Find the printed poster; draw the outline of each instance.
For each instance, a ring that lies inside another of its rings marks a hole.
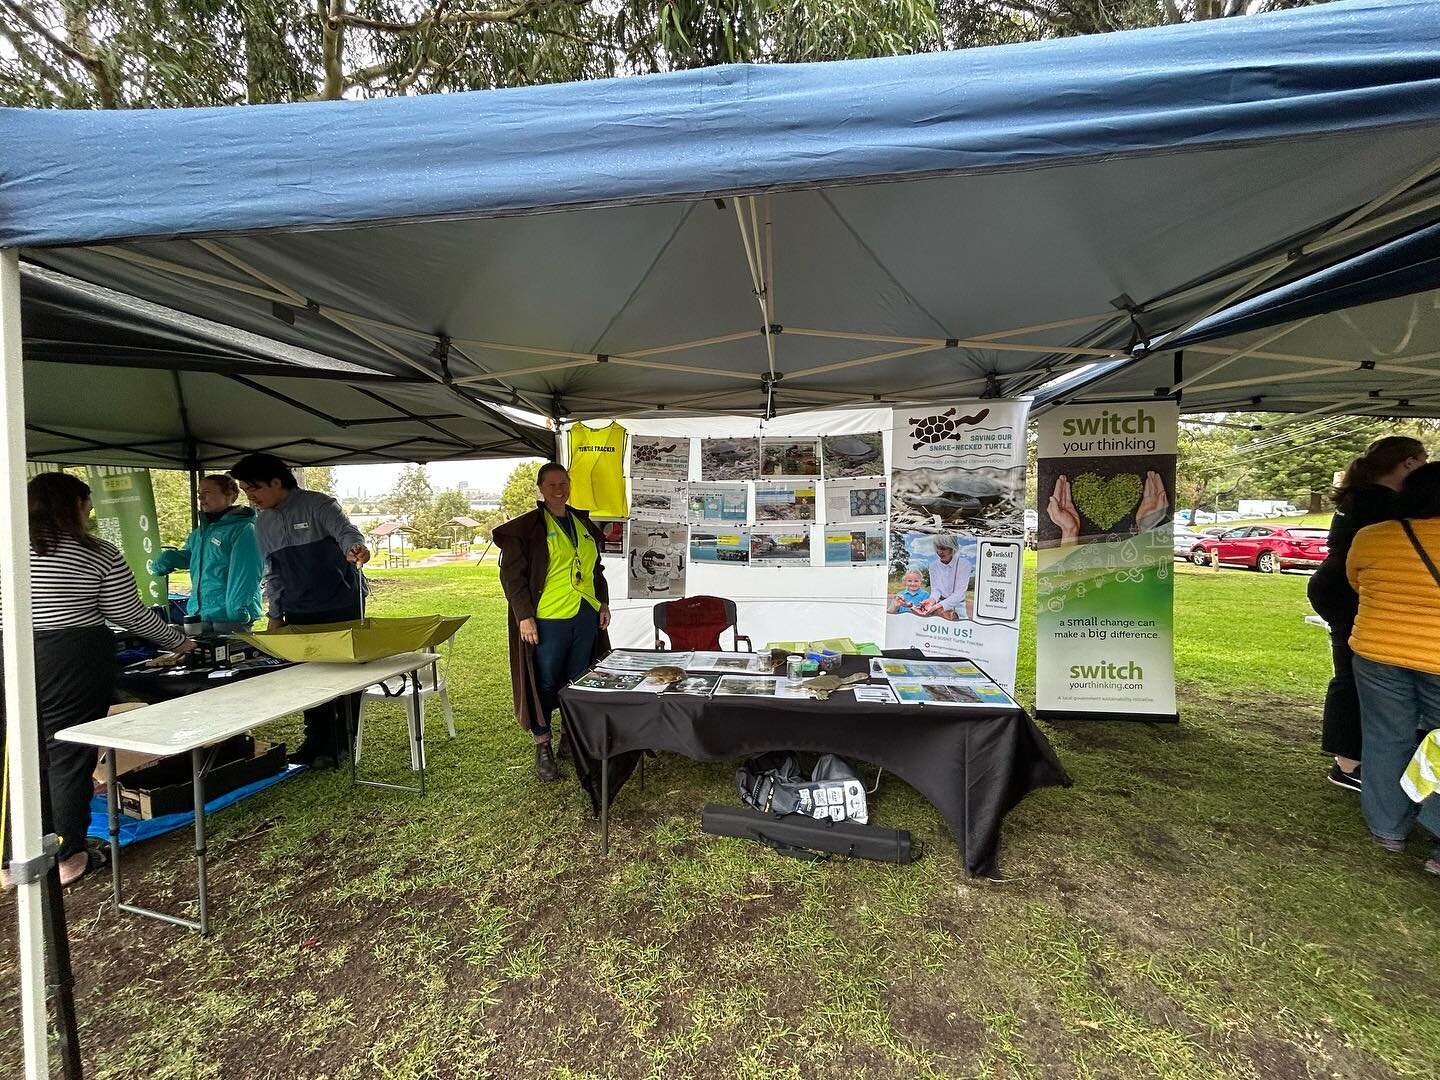
[[[631,476],[647,479],[685,481],[689,478],[690,439],[683,437],[632,436],[631,445]]]
[[[787,525],[754,525],[750,531],[750,562],[752,566],[809,566],[811,562],[810,551],[810,533],[808,525],[793,526]]]
[[[598,527],[602,536],[600,551],[601,555],[623,556],[625,548],[625,535],[626,523],[622,520],[597,520],[592,518],[592,523]]]
[[[1008,693],[1013,693],[1019,638],[1019,613],[1024,530],[1026,428],[1029,400],[969,400],[895,410],[891,453],[889,574],[886,623],[886,648],[918,648],[930,655],[970,659],[981,666]]]
[[[755,517],[757,521],[798,521],[813,522],[816,518],[816,484],[812,481],[772,481],[755,483]]]
[[[826,436],[821,437],[824,477],[828,479],[861,476],[881,476],[885,474],[883,451],[883,432]]]
[[[888,506],[886,480],[882,477],[864,477],[826,480],[824,486],[825,517],[827,521],[882,521],[886,518]]]
[[[658,480],[632,479],[630,483],[630,513],[632,518],[656,521],[685,521],[688,516],[687,485],[681,482]]]
[[[764,477],[820,477],[820,441],[818,437],[798,438],[785,438],[763,437],[761,441],[761,453],[760,474]]]
[[[744,483],[708,482],[693,482],[688,485],[688,509],[689,519],[692,524],[733,522],[742,523],[748,520],[748,489]]]
[[[843,523],[827,524],[824,529],[824,562],[826,566],[845,565],[880,564],[886,561],[887,526],[882,522],[867,523]]]
[[[725,439],[701,439],[701,479],[705,481],[724,480],[748,480],[757,478],[759,474],[760,452],[759,438],[754,437]]]
[[[664,599],[684,597],[685,593],[685,579],[688,556],[688,528],[684,523],[632,521],[630,531],[630,547],[628,561],[628,594],[630,598]]]
[[[750,536],[748,528],[718,530],[713,527],[700,526],[692,528],[690,535],[690,558],[693,564],[697,562],[736,565],[745,565],[749,562]]]
[[[1173,517],[1178,408],[1171,402],[1148,402],[1138,405],[1063,406],[1050,411],[1038,423],[1037,713],[1057,717],[1130,718],[1149,721],[1176,721],[1172,626],[1173,602]]]

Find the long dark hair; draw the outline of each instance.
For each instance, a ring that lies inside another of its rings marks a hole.
[[[1339,485],[1335,489],[1332,496],[1335,506],[1345,509],[1350,505],[1359,489],[1377,484],[1379,479],[1410,458],[1426,456],[1425,446],[1417,439],[1406,436],[1386,436],[1372,443],[1363,456],[1355,458],[1347,468]]]
[[[1440,517],[1440,463],[1429,463],[1416,469],[1408,475],[1395,507],[1403,518],[1427,518]]]
[[[31,549],[34,554],[50,555],[67,535],[94,552],[100,550],[100,542],[89,533],[83,505],[91,496],[91,487],[68,473],[52,472],[39,474],[29,482],[27,489]]]

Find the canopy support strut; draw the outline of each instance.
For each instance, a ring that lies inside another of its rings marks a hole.
[[[16,249],[0,250],[0,491],[9,526],[0,545],[0,581],[4,589],[3,621],[7,764],[11,779],[11,852],[15,862],[34,860],[43,853],[39,763],[40,748],[35,681],[26,472],[19,260]],[[49,1075],[45,989],[45,952],[41,882],[37,879],[17,884],[18,952],[21,981],[21,1022],[26,1080],[45,1080]]]

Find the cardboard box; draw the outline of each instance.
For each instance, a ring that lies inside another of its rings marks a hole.
[[[192,811],[194,797],[190,756],[186,754],[167,758],[119,776],[121,811],[128,816],[146,820],[171,813]],[[248,735],[240,735],[208,749],[206,753],[210,763],[202,774],[206,801],[282,771],[287,767],[285,744],[259,741]]]
[[[117,776],[159,760],[155,756],[124,750],[116,750]],[[106,784],[106,768],[102,754],[98,759],[92,778],[96,790],[103,792]],[[107,715],[113,716],[145,707],[145,702],[127,702],[112,706],[108,711]]]

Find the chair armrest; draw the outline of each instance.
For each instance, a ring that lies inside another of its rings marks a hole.
[[[754,651],[752,640],[748,635],[743,635],[736,632],[735,635],[736,651],[741,651],[739,648],[739,642],[744,641],[746,645],[746,651]]]

